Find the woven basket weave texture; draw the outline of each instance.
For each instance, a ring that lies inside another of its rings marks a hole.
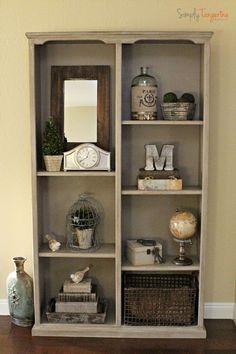
[[[147,274],[125,273],[123,280],[124,302],[123,306],[124,314],[124,324],[128,325],[153,326],[187,326],[197,324],[197,310],[198,288],[198,282],[196,276],[191,274]]]

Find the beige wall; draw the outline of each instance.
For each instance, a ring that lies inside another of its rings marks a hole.
[[[236,43],[235,39],[236,17],[236,0],[219,1],[163,0],[90,0],[40,0],[28,1],[0,0],[0,66],[1,70],[0,79],[1,83],[0,98],[0,180],[1,212],[0,235],[1,239],[0,252],[1,267],[0,276],[0,298],[6,298],[5,285],[6,276],[13,267],[10,260],[12,256],[23,255],[28,258],[26,268],[31,274],[32,264],[32,245],[30,140],[28,49],[25,31],[110,30],[209,30],[215,32],[212,43],[210,98],[211,118],[210,148],[209,231],[206,270],[206,302],[234,302],[235,257],[236,241],[236,212],[235,187],[236,165],[235,161],[236,103]],[[228,19],[211,22],[201,16],[198,21],[178,17],[177,8],[181,8],[180,13],[200,7],[204,4],[208,11],[215,12],[223,10],[229,14]]]

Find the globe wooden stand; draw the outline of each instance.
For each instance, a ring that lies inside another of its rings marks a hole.
[[[188,266],[193,264],[193,261],[189,258],[185,256],[185,243],[192,244],[192,241],[190,240],[184,240],[186,241],[180,240],[182,241],[175,239],[176,242],[179,242],[180,246],[179,252],[179,256],[174,259],[173,259],[172,263],[176,264],[174,265],[184,266]]]

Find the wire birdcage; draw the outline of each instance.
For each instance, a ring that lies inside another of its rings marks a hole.
[[[66,218],[67,247],[79,251],[95,251],[99,247],[99,243],[96,237],[95,230],[100,221],[100,210],[101,208],[99,203],[96,199],[91,197],[88,194],[84,193],[79,195],[79,199],[70,208]]]

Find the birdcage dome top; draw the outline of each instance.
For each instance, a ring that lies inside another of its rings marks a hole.
[[[68,221],[72,227],[77,228],[81,230],[95,228],[97,224],[98,224],[100,220],[99,213],[99,206],[97,201],[89,195],[85,193],[79,195],[79,199],[73,204],[69,211],[68,216]]]

